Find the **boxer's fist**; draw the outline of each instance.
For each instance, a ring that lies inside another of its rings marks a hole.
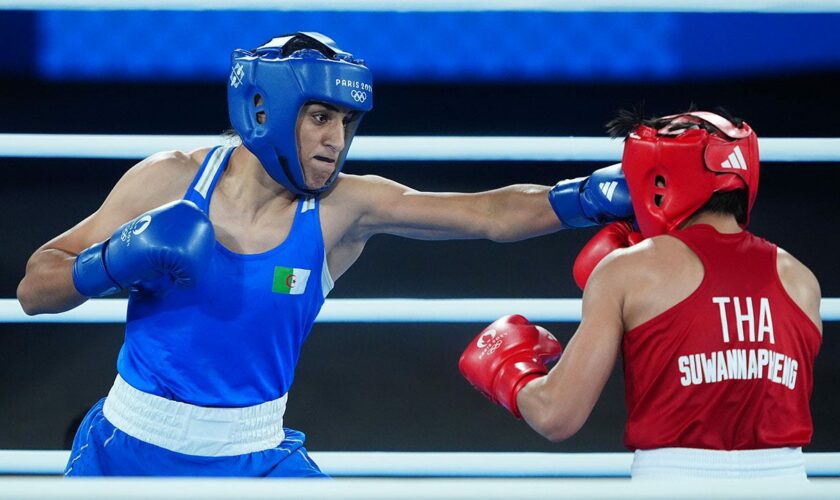
[[[212,224],[206,215],[193,202],[180,200],[162,206],[144,214],[118,228],[109,239],[91,246],[78,256],[73,266],[73,280],[78,293],[90,297],[99,297],[112,294],[123,288],[129,287],[148,292],[156,292],[173,284],[186,288],[192,287],[209,262],[215,242],[215,236]]]
[[[483,330],[466,348],[459,361],[459,368],[463,376],[477,389],[494,402],[506,408],[517,418],[522,418],[515,400],[520,389],[533,379],[545,375],[548,371],[546,365],[558,359],[562,351],[562,346],[551,333],[541,327],[532,324],[525,318],[519,315],[511,315],[500,318]]]
[[[549,192],[549,200],[553,209],[564,226],[574,228],[579,228],[602,224],[616,220],[630,218],[634,214],[626,181],[620,163],[594,171],[589,177],[559,181]]]
[[[583,248],[576,258],[573,267],[573,273],[576,284],[583,290],[594,268],[603,258],[616,249],[629,247],[643,240],[642,234],[635,231],[631,223],[626,221],[617,221],[606,226],[593,236]]]

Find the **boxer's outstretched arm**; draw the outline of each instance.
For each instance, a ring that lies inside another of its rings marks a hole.
[[[341,192],[353,192],[359,206],[359,216],[354,230],[364,238],[383,233],[419,239],[435,240],[452,239],[488,239],[496,241],[516,241],[557,231],[563,228],[552,209],[548,199],[549,186],[529,185],[516,185],[479,193],[443,193],[420,192],[390,180],[376,176],[348,176],[342,178]]]
[[[587,420],[611,373],[620,350],[624,330],[622,312],[623,295],[626,285],[620,268],[623,264],[614,260],[612,255],[607,257],[596,268],[588,282],[583,295],[582,320],[575,334],[571,339],[559,361],[546,376],[532,381],[519,392],[517,399],[518,408],[526,422],[541,435],[553,441],[561,441],[575,434]]]
[[[441,193],[419,192],[390,180],[375,176],[343,176],[344,191],[354,191],[357,199],[362,199],[364,205],[358,227],[363,238],[380,232],[421,239],[460,239],[483,238],[495,241],[516,241],[546,234],[570,227],[586,227],[632,216],[632,208],[620,164],[596,170],[590,177],[562,181],[553,187],[528,184],[515,185],[478,193]]]
[[[36,250],[27,262],[25,274],[17,289],[17,297],[26,314],[54,313],[69,310],[84,302],[86,298],[77,292],[73,284],[72,269],[77,255],[90,245],[108,238],[117,227],[140,214],[164,203],[180,198],[188,187],[190,171],[194,174],[197,167],[190,156],[180,153],[160,153],[142,161],[133,167],[121,178],[98,210],[72,228],[49,241]]]

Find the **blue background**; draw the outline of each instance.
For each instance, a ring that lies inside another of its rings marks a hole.
[[[419,80],[437,82],[655,81],[767,74],[779,71],[823,70],[840,67],[840,14],[713,14],[679,13],[413,12],[109,11],[56,11],[26,12],[0,11],[0,27],[7,50],[3,51],[2,70],[56,81],[73,80],[135,81],[219,81],[227,75],[230,48],[252,48],[278,34],[300,30],[327,32],[339,43],[367,60],[379,82],[415,83]]]

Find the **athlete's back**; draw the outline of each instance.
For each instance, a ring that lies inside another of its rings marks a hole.
[[[622,343],[628,414],[625,442],[630,449],[680,447],[719,450],[742,450],[800,446],[809,443],[812,431],[809,401],[813,384],[812,366],[821,341],[819,329],[786,290],[777,271],[777,247],[745,231],[724,235],[708,225],[696,225],[660,238],[638,252],[655,253],[656,269],[638,269],[652,277],[646,290],[628,292],[626,304],[626,332]]]

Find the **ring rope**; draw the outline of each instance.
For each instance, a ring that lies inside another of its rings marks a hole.
[[[430,322],[441,323],[493,321],[502,315],[516,313],[524,315],[533,321],[556,321],[571,322],[580,320],[581,299],[528,299],[508,298],[486,299],[399,299],[328,299],[316,319],[318,323],[359,323]],[[92,299],[73,309],[62,313],[27,316],[23,311],[18,301],[14,299],[0,299],[0,322],[13,323],[124,323],[126,319],[127,299]],[[840,315],[840,304],[838,304],[838,315]]]
[[[316,319],[320,323],[387,323],[410,322],[449,323],[490,322],[506,314],[520,314],[532,321],[547,322],[579,322],[581,317],[581,299],[500,298],[484,299],[461,298],[451,299],[368,298],[364,299],[328,299]],[[0,322],[11,323],[124,323],[126,318],[127,299],[92,299],[69,311],[56,314],[25,315],[17,299],[0,299]],[[824,321],[840,321],[840,298],[823,298],[821,304],[821,316]]]
[[[309,451],[310,455],[324,472],[334,477],[617,477],[629,477],[633,453],[577,453],[457,452],[323,452]],[[0,450],[0,474],[33,475],[62,474],[69,457],[69,450]],[[840,477],[840,453],[804,453],[807,474],[811,477]]]
[[[840,490],[840,479],[824,479],[817,481],[720,480],[688,481],[680,480],[646,481],[588,479],[513,479],[497,478],[487,479],[465,478],[422,479],[388,478],[340,479],[321,481],[302,478],[294,479],[229,479],[214,478],[198,479],[176,478],[76,478],[71,481],[60,478],[0,478],[0,490],[5,498],[24,499],[63,499],[67,500],[132,499],[181,500],[199,498],[205,500],[226,499],[353,499],[357,500],[394,499],[493,499],[528,498],[533,500],[562,498],[583,499],[678,499],[682,498],[775,499],[805,498],[812,499],[836,499]]]
[[[623,142],[605,137],[539,137],[383,136],[361,136],[354,139],[353,146],[348,153],[348,159],[362,161],[618,161],[622,154]],[[218,144],[222,138],[217,135],[134,135],[74,134],[0,134],[0,157],[140,159],[159,151],[178,150],[191,150]],[[759,142],[762,162],[840,162],[840,138],[760,138]]]

